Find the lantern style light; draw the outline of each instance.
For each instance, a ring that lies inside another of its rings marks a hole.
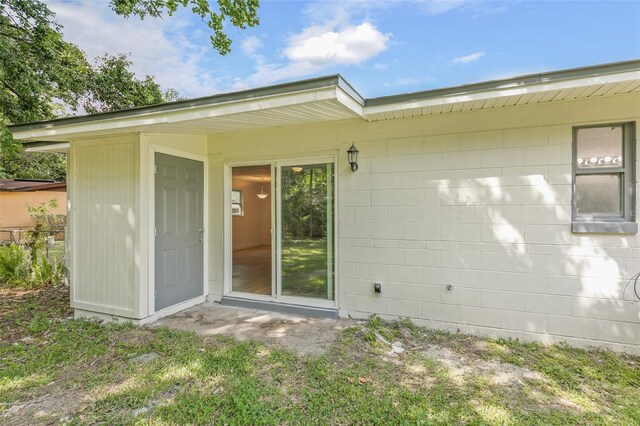
[[[348,156],[348,161],[351,167],[352,172],[356,172],[358,169],[358,162],[357,164],[359,150],[358,152],[358,150],[353,143],[352,143],[351,147],[347,150]]]

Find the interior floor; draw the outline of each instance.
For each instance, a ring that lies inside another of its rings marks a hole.
[[[234,292],[241,292],[266,295],[271,295],[272,291],[271,268],[272,268],[271,246],[261,246],[257,247],[233,251],[233,275],[232,288]]]

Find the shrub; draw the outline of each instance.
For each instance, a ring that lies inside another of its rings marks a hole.
[[[0,283],[11,286],[23,286],[31,284],[30,263],[29,254],[21,247],[12,243],[10,246],[6,246],[0,247]]]
[[[62,261],[57,259],[51,260],[44,256],[41,256],[40,259],[32,264],[33,274],[33,283],[38,285],[59,284],[63,282],[66,274],[66,269]]]

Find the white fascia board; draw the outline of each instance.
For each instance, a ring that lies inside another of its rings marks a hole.
[[[365,118],[369,119],[369,116],[376,114],[449,104],[513,96],[571,89],[596,85],[625,82],[630,82],[636,80],[640,81],[640,71],[631,71],[628,72],[599,76],[580,78],[561,81],[556,81],[547,83],[543,82],[527,85],[521,85],[514,83],[486,91],[464,94],[466,93],[448,95],[434,98],[420,99],[404,102],[372,106],[365,106],[364,111]]]
[[[336,87],[336,98],[338,102],[347,108],[354,113],[360,118],[364,118],[364,106],[350,95],[346,91],[339,87]]]
[[[91,121],[74,124],[46,127],[38,129],[14,132],[14,138],[20,140],[45,140],[49,138],[69,137],[83,133],[120,130],[126,131],[128,129],[146,126],[176,123],[262,110],[337,99],[336,87],[325,88],[261,98],[237,101],[192,108],[185,110],[156,112],[128,117]]]
[[[25,152],[47,152],[68,153],[70,147],[70,143],[66,142],[56,143],[41,146],[33,147],[25,146]]]

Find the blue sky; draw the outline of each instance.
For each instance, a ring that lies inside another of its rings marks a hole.
[[[91,57],[114,52],[130,53],[136,73],[141,76],[151,73],[164,88],[175,88],[189,98],[337,73],[342,74],[365,98],[444,87],[518,75],[640,58],[640,1],[534,1],[444,0],[400,1],[262,1],[259,12],[261,26],[244,30],[229,28],[228,33],[234,41],[231,54],[222,57],[210,47],[206,25],[186,11],[161,19],[124,19],[110,11],[107,0],[81,1],[54,0],[47,2],[64,28],[65,38],[79,45]]]

